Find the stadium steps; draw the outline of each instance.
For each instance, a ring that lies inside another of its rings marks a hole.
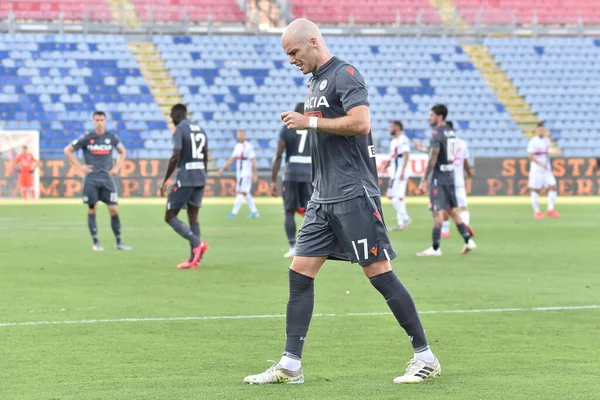
[[[519,127],[524,135],[529,139],[534,133],[535,127],[540,121],[533,111],[531,107],[519,93],[512,81],[495,60],[487,47],[483,45],[463,45],[462,47],[469,57],[474,66],[479,69],[485,81],[495,93],[498,99]],[[552,148],[551,150],[553,154],[560,154],[561,150],[552,139]]]
[[[148,87],[166,120],[170,128],[173,128],[170,116],[170,108],[177,103],[183,103],[184,101],[179,92],[162,59],[158,50],[153,43],[130,43],[128,46],[135,58],[140,68],[142,75],[148,84]]]
[[[442,26],[449,28],[456,28],[460,30],[467,29],[469,26],[460,13],[453,0],[430,0],[431,5],[436,9],[442,20]]]
[[[107,0],[110,9],[113,17],[114,22],[120,25],[124,25],[132,27],[137,27],[141,26],[141,21],[135,9],[135,5],[129,0]]]

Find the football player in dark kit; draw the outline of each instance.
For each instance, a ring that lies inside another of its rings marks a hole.
[[[460,234],[466,241],[461,253],[465,254],[475,249],[476,245],[472,238],[472,230],[463,222],[461,216],[454,211],[458,204],[455,193],[454,178],[454,160],[456,136],[454,130],[447,125],[446,120],[448,113],[447,107],[440,103],[431,109],[429,116],[429,123],[434,129],[430,141],[429,159],[425,173],[418,188],[424,192],[428,185],[430,200],[430,209],[433,213],[434,223],[432,234],[432,246],[416,256],[442,256],[440,247],[441,233],[445,213],[449,214],[454,221]]]
[[[208,147],[206,134],[201,127],[187,120],[187,107],[182,104],[177,104],[172,107],[170,116],[176,128],[172,138],[172,153],[160,191],[161,196],[165,195],[169,179],[177,167],[178,169],[176,180],[168,196],[165,220],[176,232],[190,243],[191,256],[176,267],[180,269],[196,269],[203,255],[208,249],[208,243],[200,240],[200,228],[198,220],[198,213],[202,202],[206,180],[206,173],[208,166]],[[177,217],[180,210],[185,208],[187,211],[189,227]]]
[[[248,376],[243,381],[252,384],[287,383],[304,383],[304,376],[301,366],[301,358],[314,307],[314,279],[327,258],[359,263],[372,284],[383,296],[401,327],[405,330],[414,350],[414,355],[403,375],[394,379],[394,383],[420,383],[436,377],[441,371],[439,362],[430,349],[412,297],[392,270],[390,260],[396,257],[388,237],[381,207],[374,148],[371,134],[368,95],[364,80],[359,71],[351,65],[331,55],[325,44],[318,27],[307,19],[297,19],[288,26],[282,35],[282,46],[292,65],[296,65],[303,74],[312,74],[306,102],[304,115],[293,111],[280,114],[289,130],[309,129],[312,166],[312,179],[314,191],[297,238],[296,253],[289,270],[289,298],[287,306],[285,351],[279,362],[260,374]]]
[[[277,196],[278,191],[277,180],[283,155],[285,151],[286,168],[282,184],[282,193],[284,201],[285,219],[285,229],[290,249],[283,257],[288,258],[293,258],[295,254],[296,232],[295,212],[304,217],[306,206],[312,195],[310,144],[308,136],[308,130],[290,130],[285,125],[281,128],[272,168],[271,196]],[[304,103],[298,103],[294,112],[304,113]]]
[[[116,249],[121,250],[131,250],[131,248],[121,242],[121,225],[118,207],[118,198],[116,186],[113,180],[113,176],[117,175],[126,157],[126,151],[116,135],[105,130],[107,121],[105,112],[95,111],[92,118],[94,130],[80,137],[65,147],[64,153],[71,164],[80,170],[84,175],[83,200],[88,206],[88,225],[93,241],[92,251],[100,251],[104,250],[98,239],[98,233],[96,221],[97,202],[101,201],[107,204],[111,220],[111,225],[116,241]],[[76,151],[82,149],[85,164],[81,164],[75,155]],[[112,154],[114,149],[119,153],[119,157],[113,166]]]

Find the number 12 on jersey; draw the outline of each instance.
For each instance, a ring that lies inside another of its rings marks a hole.
[[[204,155],[203,150],[206,143],[206,136],[202,133],[191,133],[190,136],[192,148],[192,157],[195,159],[204,159]]]

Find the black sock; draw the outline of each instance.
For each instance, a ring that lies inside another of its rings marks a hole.
[[[201,240],[200,229],[200,227],[199,222],[195,222],[190,225],[190,229],[194,235],[198,238],[199,242]],[[194,257],[194,255],[193,251],[194,247],[190,244],[190,253],[191,251],[190,259],[191,261]]]
[[[389,307],[401,326],[406,332],[410,339],[415,352],[421,351],[427,347],[427,340],[418,314],[413,300],[410,294],[400,281],[393,271],[390,271],[385,273],[371,277],[370,282],[385,298]]]
[[[465,223],[461,223],[456,225],[459,232],[464,239],[466,244],[469,241],[470,237],[470,235],[467,228]]]
[[[167,222],[180,236],[189,241],[190,245],[194,248],[198,246],[200,242],[188,226],[176,217],[173,218]]]
[[[434,250],[438,250],[440,246],[441,236],[441,228],[438,228],[434,227],[432,233],[432,246]]]
[[[285,229],[288,241],[290,247],[294,247],[296,242],[296,228],[295,215],[295,211],[290,212],[286,211],[285,216]]]
[[[287,306],[286,321],[286,342],[284,355],[293,358],[300,359],[302,355],[303,347],[310,323],[314,306],[314,278],[309,277],[298,273],[290,269],[289,272],[289,289],[290,293]]]
[[[93,240],[94,244],[98,243],[97,232],[96,215],[94,214],[89,214],[88,212],[88,224],[89,230]]]
[[[121,244],[121,225],[119,215],[117,214],[118,215],[111,216],[111,224],[112,230],[116,239],[117,244]]]

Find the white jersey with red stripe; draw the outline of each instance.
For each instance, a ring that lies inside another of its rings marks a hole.
[[[534,159],[542,165],[543,165],[547,168],[544,169],[534,162],[531,162],[530,169],[530,174],[538,174],[547,171],[551,171],[549,154],[551,143],[548,137],[543,137],[535,136],[530,140],[528,145],[527,152],[534,155]]]
[[[454,169],[454,183],[457,188],[461,187],[465,187],[464,165],[464,161],[469,159],[470,157],[469,151],[467,143],[463,140],[457,137],[455,141],[454,159],[453,161]]]
[[[399,179],[402,171],[402,167],[404,162],[404,152],[410,152],[410,143],[408,138],[403,133],[398,137],[393,139],[390,144],[390,179]],[[404,178],[408,178],[406,172]]]
[[[236,160],[236,174],[237,178],[252,177],[253,175],[252,160],[256,157],[253,145],[247,140],[242,143],[237,143],[233,151],[232,155]]]

